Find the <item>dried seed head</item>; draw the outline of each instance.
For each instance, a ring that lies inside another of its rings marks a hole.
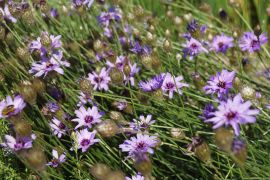
[[[23,98],[26,102],[32,105],[36,104],[37,94],[37,93],[32,85],[32,84],[21,83],[19,87],[19,91]]]
[[[240,92],[242,96],[245,100],[255,100],[256,98],[256,91],[252,88],[251,87],[246,85],[247,86],[244,86],[242,87]]]
[[[8,45],[13,45],[15,41],[14,35],[10,32],[6,34],[5,40]]]
[[[32,132],[32,129],[31,124],[26,121],[22,119],[18,121],[17,121],[14,126],[14,129],[15,131],[18,135],[23,137],[30,136]]]
[[[206,4],[205,2],[201,4],[199,8],[201,11],[206,12],[210,14],[212,10],[211,6],[207,3]]]
[[[129,64],[125,64],[124,67],[124,69],[123,70],[125,75],[128,76],[129,76],[131,72],[131,68],[130,68]]]
[[[165,36],[166,38],[170,38],[171,37],[171,33],[169,29],[166,29],[165,32]]]
[[[37,175],[32,174],[28,176],[27,179],[28,180],[41,180],[41,178]]]
[[[32,81],[32,85],[34,89],[37,93],[41,95],[45,92],[46,86],[44,82],[40,79],[38,78],[34,78]]]
[[[16,53],[20,60],[21,59],[23,63],[24,64],[28,63],[30,58],[30,54],[27,48],[20,47],[18,48],[17,49]]]
[[[98,179],[104,179],[111,171],[110,167],[105,164],[101,163],[97,163],[93,165],[90,170],[91,175]]]
[[[43,33],[42,32],[40,41],[42,45],[47,47],[50,46],[51,42],[51,40],[48,34],[47,33]]]
[[[219,128],[215,130],[215,134],[214,137],[216,145],[222,150],[226,152],[230,152],[231,150],[233,140],[234,136],[234,131],[233,133],[232,129],[224,128]]]
[[[99,134],[103,137],[112,137],[118,133],[119,131],[119,129],[117,125],[114,121],[110,120],[105,120],[98,124],[96,128]]]
[[[193,19],[193,17],[191,13],[188,13],[183,16],[186,21],[189,22]]]
[[[138,5],[139,6],[135,6],[133,11],[135,16],[137,19],[142,19],[140,18],[144,17],[144,8],[143,10],[142,6]]]
[[[156,38],[151,32],[147,32],[146,36],[146,40],[148,44],[153,44],[155,42]]]
[[[174,19],[174,22],[175,26],[179,27],[183,22],[182,18],[181,18],[178,16],[177,15]]]
[[[168,10],[166,13],[167,17],[169,18],[173,18],[174,16],[174,14],[172,10]]]
[[[152,34],[153,33],[155,32],[155,28],[154,25],[150,25],[149,30]]]
[[[101,180],[125,180],[125,175],[122,171],[118,170],[114,171],[112,171],[108,173],[106,177],[103,179]]]
[[[26,159],[29,165],[29,166],[38,171],[41,171],[45,169],[46,165],[46,157],[44,152],[40,148],[35,147],[31,148],[31,149],[27,151],[27,155]]]
[[[180,139],[180,140],[185,138],[186,137],[184,131],[182,129],[178,128],[171,128],[170,133],[173,138]]]
[[[32,17],[34,16],[31,10],[27,10],[29,11],[24,12],[22,16],[22,20],[27,24],[30,26],[31,25],[35,24],[35,18]]]
[[[93,87],[91,83],[88,79],[84,78],[83,78],[81,79],[80,79],[79,83],[80,89],[84,94],[91,95],[93,90]]]
[[[112,68],[110,71],[109,75],[111,79],[111,82],[115,84],[122,84],[124,80],[124,75],[122,71],[117,68]]]

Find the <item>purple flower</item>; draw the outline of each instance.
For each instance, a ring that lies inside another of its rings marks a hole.
[[[82,149],[82,153],[83,152],[87,151],[90,146],[100,141],[98,140],[100,139],[95,139],[96,131],[90,132],[86,129],[83,129],[83,130],[76,132],[77,141],[78,145],[78,149]]]
[[[55,168],[57,167],[62,163],[66,161],[66,157],[65,153],[64,153],[59,156],[58,152],[57,151],[53,149],[52,151],[53,159],[46,165],[51,166]]]
[[[132,178],[126,177],[126,180],[145,180],[145,179],[142,175],[138,174],[137,175],[130,177]]]
[[[228,92],[232,87],[233,80],[235,76],[235,71],[229,72],[226,70],[222,70],[222,71],[217,73],[216,75],[211,77],[209,81],[207,81],[207,85],[204,88],[206,94],[212,94],[217,93],[219,98],[220,97],[223,95],[226,95]]]
[[[115,105],[117,108],[117,109],[122,111],[123,110],[127,107],[128,103],[125,99],[120,99],[122,100],[118,100],[115,104]]]
[[[176,77],[171,75],[170,73],[166,73],[164,76],[164,80],[161,89],[162,87],[163,93],[164,95],[168,95],[170,99],[173,97],[174,92],[179,93],[177,94],[182,94],[182,87],[188,87],[189,85],[180,81],[184,80],[183,79],[183,77],[181,76]]]
[[[26,105],[26,104],[23,99],[20,95],[18,95],[14,97],[14,101],[11,97],[12,96],[7,96],[6,99],[2,100],[0,103],[0,118],[7,118],[11,116],[19,114],[24,108]]]
[[[94,105],[94,101],[93,103],[91,96],[88,95],[82,92],[80,92],[79,97],[78,95],[79,101],[77,105],[79,107],[80,107],[87,104],[88,103],[92,105]]]
[[[232,48],[234,46],[233,42],[234,40],[232,37],[226,36],[223,34],[222,35],[216,36],[214,38],[212,42],[210,50],[214,50],[218,53],[219,52],[226,53],[228,48]]]
[[[94,1],[95,0],[72,0],[72,3],[74,7],[79,7],[85,5],[88,7],[86,8],[90,8],[92,5]]]
[[[138,85],[140,89],[141,89],[146,92],[152,92],[158,90],[160,88],[161,88],[162,85],[164,80],[164,74],[160,74],[153,77],[153,78],[147,81],[140,81],[139,85]]]
[[[71,66],[69,65],[71,64],[66,61],[62,60],[63,56],[63,52],[61,51],[60,50],[57,54],[53,54],[53,56],[49,59],[45,61],[34,62],[32,65],[31,70],[30,68],[29,73],[34,74],[34,76],[38,77],[43,76],[45,77],[50,72],[54,71],[60,74],[64,74],[64,71],[61,66],[67,67]]]
[[[17,21],[17,19],[12,16],[9,10],[9,8],[7,4],[6,4],[3,10],[1,7],[0,10],[2,13],[5,19],[12,22],[12,23],[16,23]]]
[[[156,136],[151,136],[144,134],[137,134],[137,136],[135,137],[131,137],[130,140],[125,140],[123,144],[119,145],[119,146],[123,152],[128,152],[130,157],[134,158],[135,157],[138,155],[144,154],[148,153],[153,154],[154,152],[153,148],[157,145],[158,141]]]
[[[95,124],[101,122],[101,119],[100,119],[102,116],[99,112],[97,107],[95,106],[91,107],[93,108],[84,109],[86,108],[82,106],[78,109],[80,110],[75,110],[75,112],[76,116],[78,117],[72,120],[73,121],[80,123],[74,128],[77,129],[82,126],[86,127],[91,128],[93,124]]]
[[[55,102],[49,102],[45,104],[46,108],[51,112],[53,113],[57,112],[60,108],[58,104]]]
[[[208,50],[204,48],[202,44],[197,40],[193,38],[191,38],[187,40],[185,44],[183,44],[184,48],[183,53],[184,51],[184,56],[185,58],[188,54],[189,55],[191,59],[195,56],[196,56],[201,53],[206,52],[204,53],[208,53]]]
[[[105,27],[108,27],[111,21],[120,21],[122,17],[121,11],[117,8],[111,8],[110,7],[109,12],[103,12],[99,15],[101,16],[98,16],[98,20],[99,24],[100,24]]]
[[[201,119],[205,121],[206,120],[214,117],[214,115],[213,115],[216,110],[216,108],[212,105],[214,104],[210,103],[208,104],[204,107],[203,114],[204,115],[200,116]]]
[[[147,115],[146,117],[142,115],[139,118],[139,120],[133,119],[133,122],[130,123],[130,127],[133,128],[133,129],[138,131],[139,130],[143,131],[148,129],[151,125],[155,123],[155,120],[152,120],[152,115]]]
[[[239,136],[240,134],[239,124],[254,123],[256,120],[255,115],[259,114],[259,110],[253,109],[252,111],[250,108],[252,104],[250,101],[243,102],[243,100],[240,94],[237,94],[233,99],[229,99],[225,102],[220,102],[220,106],[219,104],[217,111],[213,112],[214,117],[207,120],[204,122],[210,122],[214,123],[213,129],[214,128],[215,129],[220,127],[223,125],[228,126],[232,126],[233,130],[234,128],[235,135]]]
[[[235,154],[239,153],[242,149],[245,149],[247,145],[246,144],[244,141],[238,138],[236,138],[233,140],[232,149],[233,153]]]
[[[89,73],[88,75],[89,77],[88,78],[93,86],[94,86],[94,90],[103,90],[103,88],[106,92],[107,91],[109,90],[109,86],[108,85],[111,79],[110,78],[108,74],[108,70],[107,72],[106,68],[102,68],[99,74],[95,73],[97,72]]]
[[[5,147],[9,148],[15,151],[18,151],[24,149],[28,149],[32,147],[32,141],[37,137],[33,134],[32,133],[31,137],[20,137],[18,136],[15,138],[9,135],[5,135],[5,142],[1,144],[4,148]]]
[[[242,51],[249,51],[251,53],[255,52],[260,50],[261,46],[266,43],[267,43],[268,39],[268,38],[264,33],[260,35],[258,37],[252,32],[245,32],[243,36],[240,39],[238,43],[239,43],[239,47],[240,47]]]
[[[59,138],[61,138],[63,134],[64,135],[65,135],[67,131],[67,128],[65,124],[57,119],[58,118],[53,117],[53,118],[49,124],[50,127],[53,132],[53,134],[57,136]]]
[[[133,86],[135,85],[135,80],[134,76],[140,71],[140,68],[137,67],[137,63],[131,64],[129,61],[128,64],[130,68],[130,73],[128,75],[124,74],[124,81],[126,85],[129,81],[130,83],[130,85]]]
[[[140,44],[138,41],[136,41],[130,45],[132,46],[130,47],[133,47],[129,50],[135,54],[140,55],[151,54],[151,50],[152,51],[150,47],[146,45],[142,46]]]

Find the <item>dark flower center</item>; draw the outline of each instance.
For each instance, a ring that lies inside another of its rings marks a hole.
[[[225,89],[226,85],[226,83],[222,81],[219,81],[217,85],[219,87]]]
[[[229,121],[235,118],[236,116],[236,112],[234,112],[230,111],[230,112],[226,114],[226,116]]]
[[[52,63],[48,62],[46,65],[46,68],[50,68],[54,66]]]
[[[224,44],[223,42],[219,42],[218,45],[219,48],[222,48]]]
[[[52,161],[51,162],[53,166],[57,166],[58,164],[58,159],[54,159],[56,158],[52,159]]]
[[[170,83],[166,83],[166,85],[167,89],[171,89],[175,87],[174,83],[168,82]]]
[[[196,49],[198,47],[197,44],[193,43],[192,45],[191,43],[191,48]]]
[[[59,129],[65,129],[66,127],[61,121],[59,125],[58,124]]]
[[[144,149],[145,147],[145,142],[141,142],[137,143],[137,149]]]
[[[9,115],[13,113],[15,110],[14,105],[8,105],[10,106],[6,106],[2,111],[2,115],[5,115],[3,116],[8,115]]]
[[[252,40],[251,45],[252,48],[256,48],[259,44],[259,41],[257,40]]]
[[[82,145],[80,146],[88,146],[90,144],[90,140],[86,139],[83,139],[80,144]]]
[[[94,80],[96,83],[101,83],[103,80],[103,78],[101,77],[95,77]]]
[[[85,120],[85,123],[91,123],[93,121],[93,117],[88,115],[89,116],[86,116],[84,120]]]

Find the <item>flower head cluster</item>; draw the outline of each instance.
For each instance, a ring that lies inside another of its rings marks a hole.
[[[123,72],[124,76],[124,80],[125,84],[129,82],[130,82],[131,86],[133,86],[135,85],[135,81],[134,76],[138,73],[140,69],[137,67],[137,63],[131,63],[129,58],[126,56],[118,56],[115,63],[110,63],[112,62],[108,61],[105,63],[109,66],[109,70],[114,67],[115,67],[121,71]],[[129,73],[124,73],[124,66],[129,66],[127,67],[131,70],[130,71]]]
[[[163,93],[164,95],[168,95],[170,99],[173,98],[174,92],[179,93],[177,94],[182,94],[182,90],[180,90],[184,87],[188,87],[189,85],[180,81],[184,80],[182,76],[178,76],[176,77],[170,74],[171,73],[167,73],[164,75],[164,79],[161,89],[162,87]]]
[[[4,143],[1,144],[2,146],[12,150],[15,151],[19,151],[24,149],[28,149],[32,147],[32,141],[37,138],[36,137],[33,133],[31,136],[32,137],[24,137],[16,136],[16,138],[13,138],[15,137],[9,135],[5,135],[5,139]]]
[[[208,94],[212,94],[217,93],[219,98],[220,97],[223,95],[226,95],[231,88],[232,88],[232,84],[235,76],[235,71],[229,72],[226,70],[222,70],[222,71],[217,73],[216,75],[211,77],[207,84],[204,88],[205,92]]]
[[[202,43],[197,40],[193,38],[191,38],[187,40],[185,44],[183,44],[184,48],[183,50],[184,54],[184,57],[189,56],[190,56],[190,59],[194,59],[192,58],[196,56],[199,54],[205,52],[203,53],[208,53],[208,50],[207,49],[203,47]]]
[[[2,100],[0,103],[0,118],[7,118],[18,114],[23,110],[26,105],[26,104],[23,99],[20,95],[15,96],[13,100],[11,96],[7,96],[6,99]]]
[[[62,47],[62,42],[60,41],[61,35],[57,36],[47,34],[49,33],[47,32],[42,32],[41,37],[38,37],[36,41],[33,41],[29,46],[30,53],[37,52],[40,54],[41,60],[36,62],[33,62],[31,69],[30,68],[29,73],[33,74],[38,77],[42,76],[46,76],[48,73],[53,71],[58,73],[60,74],[64,74],[64,71],[62,67],[68,67],[71,65],[67,61],[63,60],[63,52],[58,49]]]
[[[95,106],[94,106],[91,108],[86,109],[84,108],[86,107],[82,106],[77,110],[75,110],[75,115],[76,113],[77,118],[73,119],[72,121],[78,122],[78,125],[74,128],[77,129],[83,126],[89,128],[91,128],[93,124],[95,124],[101,122],[101,119],[100,119],[102,116],[98,110],[99,109]]]
[[[66,134],[67,130],[67,128],[65,124],[57,119],[58,118],[53,117],[53,118],[49,124],[50,127],[54,135],[55,135],[59,138],[60,138],[64,135]]]
[[[211,44],[211,46],[210,50],[215,50],[218,54],[219,52],[223,53],[226,53],[228,49],[233,47],[234,46],[233,41],[235,40],[231,37],[227,36],[223,34],[221,35],[215,36]]]
[[[76,141],[78,147],[77,148],[82,150],[82,152],[86,152],[89,148],[89,147],[98,142],[99,142],[99,139],[95,139],[96,131],[90,132],[86,129],[82,129],[84,130],[77,131],[76,134],[76,139],[77,143]]]
[[[235,135],[239,136],[240,135],[240,131],[239,124],[254,123],[256,120],[255,116],[259,114],[259,110],[254,109],[250,109],[251,105],[252,105],[250,101],[248,101],[244,102],[240,94],[237,94],[233,99],[229,99],[225,102],[222,101],[215,112],[213,112],[213,117],[209,119],[205,120],[205,122],[210,122],[214,123],[213,129],[214,128],[215,129],[220,127],[224,125],[226,126],[230,126],[234,129]]]
[[[103,67],[99,73],[95,72],[90,73],[88,74],[88,78],[93,86],[94,86],[94,90],[103,90],[108,91],[109,89],[109,83],[111,80],[109,76],[108,70],[104,67],[104,69]]]
[[[137,136],[135,137],[131,137],[130,140],[125,140],[124,143],[119,146],[123,152],[128,152],[130,158],[136,158],[136,156],[140,156],[144,154],[152,154],[154,153],[154,149],[153,148],[157,145],[158,141],[156,136],[150,136],[146,134],[137,134]]]
[[[57,167],[62,163],[66,161],[66,154],[64,153],[60,155],[59,155],[57,151],[53,149],[52,151],[53,159],[48,163],[46,164],[49,166],[51,166],[55,168]]]
[[[146,117],[142,115],[140,117],[139,115],[139,120],[133,119],[133,122],[130,123],[130,127],[137,131],[144,131],[148,129],[151,125],[155,123],[155,120],[152,120],[152,115],[147,115]]]
[[[163,83],[164,79],[164,74],[160,74],[153,77],[153,78],[147,81],[140,81],[138,86],[139,86],[140,89],[146,92],[152,92],[157,90],[160,89]]]
[[[137,55],[142,55],[151,54],[152,50],[151,50],[150,46],[146,45],[139,45],[141,44],[137,41],[133,42],[135,43],[131,43],[131,46],[130,51]]]
[[[245,32],[241,38],[240,39],[238,43],[239,43],[239,47],[240,47],[242,51],[247,51],[251,53],[258,51],[259,51],[262,45],[268,42],[268,37],[264,34],[260,34],[262,35],[257,36],[252,32]]]

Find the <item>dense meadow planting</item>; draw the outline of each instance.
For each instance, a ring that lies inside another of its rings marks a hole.
[[[270,3],[266,0],[203,0],[199,1],[179,0],[19,0],[0,0],[0,137],[0,179],[64,179],[131,180],[221,179],[270,179],[270,62],[268,25],[270,28]]]

